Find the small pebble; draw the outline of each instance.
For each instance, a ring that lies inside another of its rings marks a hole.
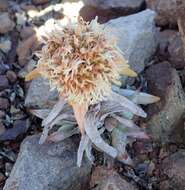
[[[8,99],[4,98],[1,98],[0,96],[0,109],[1,109],[5,110],[9,108],[10,105]]]
[[[45,4],[49,2],[49,0],[32,0],[32,3],[36,5],[41,5]]]
[[[6,114],[5,113],[4,111],[0,110],[0,119],[4,118]]]
[[[22,39],[26,39],[35,34],[36,33],[33,27],[29,26],[28,27],[24,27],[20,32],[20,35]]]
[[[6,75],[9,81],[12,83],[16,82],[17,78],[17,76],[15,72],[11,70],[7,71]]]
[[[1,25],[0,30],[0,34],[4,34],[12,30],[13,30],[13,29],[15,25],[15,24],[11,19],[8,13],[6,12],[1,13],[0,11],[0,27]]]
[[[6,129],[5,128],[5,127],[1,121],[0,122],[0,135],[4,133]]]
[[[9,88],[9,83],[7,77],[4,75],[0,75],[0,91],[5,89]]]
[[[12,44],[10,40],[6,39],[8,40],[4,39],[6,40],[2,40],[0,43],[0,50],[4,52],[4,53],[8,53],[10,51],[11,47]]]

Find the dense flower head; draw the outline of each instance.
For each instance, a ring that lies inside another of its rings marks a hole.
[[[34,77],[36,73],[48,79],[52,88],[56,87],[62,97],[64,97],[68,102],[82,104],[86,103],[88,105],[94,104],[105,99],[111,94],[111,87],[112,83],[120,84],[119,83],[120,74],[124,74],[130,76],[136,76],[135,72],[130,70],[121,52],[117,46],[115,40],[105,33],[103,26],[97,23],[96,19],[90,22],[85,22],[81,17],[76,24],[69,23],[68,25],[56,27],[53,31],[44,37],[44,45],[39,55],[39,59],[37,68],[27,76],[27,80]]]

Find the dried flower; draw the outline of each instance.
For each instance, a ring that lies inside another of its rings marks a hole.
[[[111,95],[112,89],[111,90],[112,83],[119,84],[120,73],[129,76],[136,76],[136,73],[130,69],[123,56],[116,45],[115,41],[106,35],[101,25],[94,20],[90,23],[84,21],[80,18],[77,24],[70,23],[63,28],[59,27],[45,37],[45,44],[42,50],[39,54],[39,59],[37,68],[28,75],[27,74],[26,80],[30,80],[36,76],[40,75],[48,79],[52,88],[56,87],[62,97],[66,99],[73,107],[77,118],[81,115],[81,119],[77,119],[80,123],[85,114],[89,105],[95,104],[104,100]],[[80,126],[84,125],[79,123]],[[80,110],[78,109],[80,104]]]
[[[147,104],[156,102],[160,99],[154,96],[129,90],[113,89],[111,84],[120,84],[119,80],[121,75],[125,75],[135,77],[136,73],[130,69],[123,56],[116,44],[115,40],[106,34],[101,25],[98,24],[96,19],[89,23],[84,21],[80,18],[77,24],[70,23],[64,27],[57,27],[44,38],[44,45],[40,53],[37,68],[27,75],[26,80],[30,80],[38,76],[41,76],[49,80],[51,88],[57,88],[60,95],[60,99],[49,113],[48,110],[32,110],[32,113],[44,119],[42,123],[44,129],[40,141],[41,144],[46,140],[56,141],[64,139],[79,132],[76,127],[77,123],[82,135],[78,153],[78,165],[80,166],[84,151],[91,162],[94,159],[91,153],[92,145],[94,145],[114,158],[116,157],[126,164],[130,160],[126,152],[125,147],[127,143],[127,137],[147,138],[147,135],[137,126],[133,123],[132,118],[134,114],[142,117],[146,117],[146,113],[139,107],[135,104]],[[100,136],[106,130],[112,133],[113,141],[112,146],[106,143]],[[113,118],[119,125],[108,126],[105,122],[107,118]],[[50,129],[57,124],[61,126],[58,131],[48,136]],[[122,134],[118,131],[113,130],[115,127],[120,128]],[[124,137],[122,143],[119,142]],[[73,110],[69,107],[72,106]]]

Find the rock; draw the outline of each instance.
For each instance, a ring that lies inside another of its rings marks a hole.
[[[32,0],[32,3],[36,5],[41,5],[45,4],[49,2],[49,0]]]
[[[4,133],[6,129],[5,128],[5,127],[1,121],[0,119],[0,135]]]
[[[9,108],[10,105],[8,99],[4,98],[1,98],[0,96],[0,109],[1,109],[5,110]]]
[[[9,39],[5,39],[5,40],[0,41],[0,50],[4,52],[4,53],[8,53],[10,51],[11,47],[11,41]]]
[[[5,73],[9,68],[10,67],[7,63],[6,65],[6,58],[3,52],[0,51],[0,75],[6,74]]]
[[[165,180],[166,181],[162,181],[159,186],[159,190],[169,190],[170,188],[170,186],[169,181]]]
[[[161,62],[162,61],[168,60],[174,68],[179,69],[183,69],[185,66],[185,61],[183,55],[183,47],[182,40],[181,40],[179,32],[178,32],[174,30],[165,30],[161,32],[158,32],[157,36],[157,40],[159,44],[159,46],[157,54]]]
[[[36,66],[37,65],[37,61],[36,61],[32,59],[30,60],[29,61],[18,73],[18,77],[22,78],[23,80],[25,78],[27,74],[33,70]]]
[[[118,15],[118,13],[113,12],[115,11],[109,10],[104,10],[100,9],[90,6],[86,6],[82,7],[79,13],[82,18],[86,21],[90,21],[94,19],[97,15],[98,17],[98,22],[101,23],[101,24],[106,22],[110,20],[111,19],[116,18]]]
[[[26,24],[27,19],[25,13],[23,12],[17,12],[15,13],[16,19],[16,23],[18,26],[16,27],[20,26],[18,27],[22,26],[25,26]]]
[[[2,12],[7,11],[8,7],[8,1],[6,0],[0,0],[0,12]]]
[[[183,137],[182,136],[184,132],[184,126],[180,124],[184,122],[182,118],[184,114],[185,110],[185,97],[180,80],[178,74],[176,70],[172,68],[168,62],[164,62],[162,63],[156,64],[149,67],[146,71],[146,79],[148,83],[148,86],[150,93],[158,96],[162,99],[159,102],[149,106],[147,111],[148,115],[146,123],[146,128],[151,135],[155,140],[158,140],[163,143],[171,142],[182,141]]]
[[[91,169],[91,165],[85,160],[80,168],[76,166],[77,152],[77,144],[70,139],[64,141],[59,143],[46,143],[42,145],[38,145],[39,137],[37,136],[26,137],[21,146],[20,152],[17,160],[14,166],[10,176],[5,185],[4,190],[60,190],[58,189],[67,190],[84,190],[88,189],[88,186]]]
[[[7,71],[6,75],[8,79],[10,82],[11,83],[12,83],[16,82],[17,78],[17,76],[15,72],[11,70]]]
[[[20,65],[23,66],[28,62],[29,58],[29,57],[33,51],[34,51],[38,48],[39,44],[38,40],[37,39],[36,35],[33,35],[27,39],[23,40],[24,41],[19,42],[17,49],[18,60]]]
[[[26,39],[30,37],[35,34],[36,34],[36,33],[33,27],[29,26],[28,27],[24,27],[20,32],[20,35],[22,39]]]
[[[16,120],[14,123],[12,128],[7,129],[4,133],[0,135],[0,141],[2,141],[15,140],[18,136],[23,134],[26,133],[29,127],[29,121],[27,120]]]
[[[158,31],[156,36],[157,40],[158,45],[159,43],[158,47],[157,56],[159,57],[160,61],[163,61],[168,60],[169,56],[169,53],[168,48],[171,41],[178,33],[178,32],[174,30],[171,30],[167,29],[169,30],[159,31]]]
[[[4,174],[0,172],[0,184],[4,183],[5,179],[6,179],[4,175],[2,175]]]
[[[81,13],[80,15],[86,20],[91,20],[95,18],[95,16],[98,16],[99,18],[99,22],[104,22],[116,17],[123,16],[135,13],[142,9],[142,8],[144,4],[144,0],[108,0],[104,1],[100,0],[83,0],[85,6],[82,8]]]
[[[128,63],[131,67],[132,69],[138,73],[142,72],[153,54],[154,54],[156,50],[157,44],[155,37],[156,31],[154,24],[154,20],[155,14],[153,11],[149,10],[145,10],[137,14],[125,17],[121,17],[117,19],[111,20],[106,24],[105,25],[105,30],[106,28],[108,34],[111,34],[114,38],[114,35],[117,39],[119,48],[123,51],[123,53],[128,61]]]
[[[8,79],[7,79],[5,75],[0,75],[0,91],[5,89],[9,87]]]
[[[25,101],[25,105],[26,107],[37,108],[47,108],[52,106],[56,102],[58,98],[58,94],[56,90],[51,91],[50,88],[49,84],[45,79],[41,78],[37,78],[32,81],[28,90],[27,95]]]
[[[0,110],[0,119],[3,119],[5,116],[6,115],[4,111]]]
[[[2,13],[0,13],[0,27],[1,25],[0,30],[0,34],[4,34],[12,30],[13,30],[13,29],[15,25],[14,23],[10,18],[9,14],[6,12]]]
[[[152,9],[156,11],[157,12],[156,21],[157,25],[162,26],[168,26],[168,25],[172,27],[177,26],[177,17],[176,13],[177,9],[177,4],[178,0],[146,0],[147,6],[147,7]]]
[[[135,190],[139,189],[137,188],[133,185],[120,177],[117,173],[114,172],[114,173],[101,182],[101,184],[97,186],[94,190],[110,190],[108,189],[113,190]]]
[[[173,67],[177,69],[184,69],[185,65],[185,60],[183,54],[184,53],[183,44],[179,33],[177,33],[170,41],[168,49],[169,55],[169,60]]]
[[[171,189],[176,190],[184,190],[185,184],[185,151],[183,150],[179,150],[179,151],[164,159],[162,163],[162,170],[164,174],[168,176],[169,179],[167,184],[166,185],[168,188],[164,189],[160,188],[160,190],[167,190]],[[164,186],[164,185],[162,186],[163,188]]]
[[[103,181],[109,177],[111,175],[115,173],[115,171],[114,170],[109,168],[110,167],[100,166],[96,166],[93,171],[91,177],[90,185],[90,189],[91,189],[96,186],[101,184],[102,182]]]

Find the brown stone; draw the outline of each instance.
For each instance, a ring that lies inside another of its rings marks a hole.
[[[20,35],[22,39],[26,39],[30,37],[36,33],[33,27],[29,26],[30,27],[25,27],[20,31]]]
[[[170,26],[172,27],[177,26],[177,1],[179,0],[146,0],[147,6],[147,7],[152,9],[156,11],[157,12],[156,21],[157,25],[162,26]]]
[[[156,64],[149,67],[146,71],[146,77],[148,84],[148,86],[150,93],[158,96],[162,99],[158,103],[151,105],[149,105],[147,110],[148,116],[146,120],[146,128],[151,135],[155,140],[158,140],[163,143],[170,142],[182,142],[184,138],[183,136],[184,134],[183,116],[185,111],[185,95],[181,83],[180,79],[176,70],[172,68],[168,62],[164,62],[162,63]]]
[[[4,75],[0,75],[0,91],[8,88],[9,87],[9,83],[7,77]]]
[[[184,55],[183,53],[184,57],[184,61],[185,59],[185,1],[181,0],[179,0],[178,10],[177,11],[178,21],[178,25],[181,36],[182,41],[183,45]]]
[[[80,14],[84,19],[85,20],[89,21],[93,19],[97,16],[98,16],[98,20],[100,23],[104,23],[111,19],[132,14],[138,12],[144,4],[144,1],[142,0],[109,0],[103,1],[99,0],[93,1],[95,0],[83,0],[83,1],[85,5],[80,11]]]
[[[15,72],[11,70],[7,71],[6,75],[9,81],[12,83],[16,82],[17,78],[17,76]]]
[[[7,109],[8,109],[10,104],[9,103],[8,99],[4,98],[1,98],[0,96],[0,109],[6,110]]]
[[[132,184],[121,178],[120,175],[115,172],[113,174],[109,176],[98,185],[94,190],[138,190],[138,188]]]
[[[33,35],[27,39],[23,40],[24,41],[19,42],[19,44],[17,48],[17,52],[19,64],[22,66],[24,66],[27,62],[29,59],[29,57],[33,51],[37,49],[39,45],[36,35]]]
[[[168,50],[169,45],[173,38],[177,35],[178,35],[178,32],[174,30],[171,30],[167,29],[169,30],[159,31],[158,31],[156,36],[157,42],[159,45],[158,44],[158,49],[157,54],[159,58],[161,61],[168,60],[169,53]]]
[[[49,0],[32,0],[33,4],[37,5],[41,5],[45,4],[49,2]]]
[[[185,184],[185,151],[183,150],[179,150],[179,151],[164,159],[162,163],[162,170],[164,174],[168,176],[169,180],[164,184],[164,182],[163,181],[163,186],[161,185],[164,189],[160,188],[160,190],[165,190],[164,185],[169,189],[178,190],[184,190]],[[165,189],[167,190],[167,188]]]
[[[181,38],[179,32],[175,30],[165,30],[163,31],[159,31],[156,36],[157,37],[158,45],[159,43],[157,54],[160,61],[163,61],[168,60],[172,66],[173,67],[177,69],[182,69],[185,67],[185,63],[183,55],[183,46]]]
[[[168,59],[173,67],[177,69],[183,69],[185,66],[184,52],[183,45],[181,38],[179,33],[177,33],[170,41],[168,49],[169,55]]]

